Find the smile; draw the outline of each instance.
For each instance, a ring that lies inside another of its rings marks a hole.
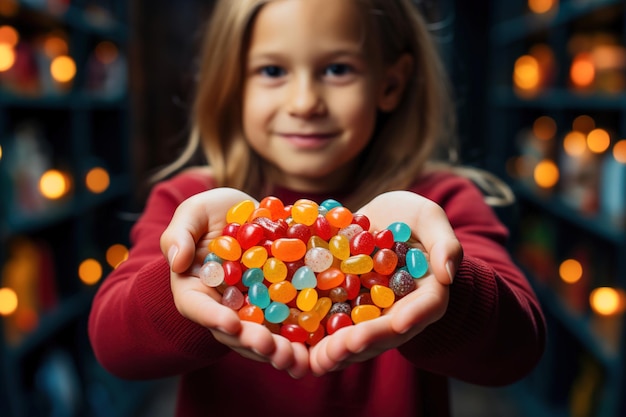
[[[296,148],[310,150],[322,148],[328,144],[330,140],[336,137],[338,133],[309,133],[305,134],[299,133],[285,133],[279,135]]]

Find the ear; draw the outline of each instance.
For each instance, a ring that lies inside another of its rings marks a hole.
[[[381,82],[381,87],[378,99],[378,108],[384,112],[389,112],[394,110],[399,103],[413,70],[413,59],[410,55],[405,53],[398,58],[395,62],[384,70]]]

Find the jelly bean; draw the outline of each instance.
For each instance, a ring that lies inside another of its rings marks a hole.
[[[329,210],[325,217],[329,221],[330,225],[339,228],[344,228],[351,224],[353,217],[353,213],[347,208],[342,206],[340,207],[336,207]]]
[[[282,281],[275,283],[271,284],[268,290],[269,295],[271,300],[286,304],[290,302],[295,299],[297,295],[297,291],[290,281]]]
[[[241,225],[238,229],[236,238],[243,250],[248,249],[258,244],[264,237],[264,229],[257,224],[251,223],[247,223]]]
[[[308,332],[314,332],[320,325],[321,318],[314,312],[310,311],[306,311],[301,313],[298,317],[298,325]]]
[[[287,266],[284,262],[279,259],[273,257],[268,259],[263,266],[263,273],[266,279],[270,282],[275,283],[283,281],[287,278],[288,270]]]
[[[317,274],[317,287],[321,290],[329,290],[336,287],[340,286],[344,282],[345,278],[345,274],[339,269],[331,267]]]
[[[256,209],[254,202],[250,200],[244,200],[239,203],[234,205],[227,211],[226,218],[226,223],[235,223],[244,224],[248,219],[252,213]]]
[[[225,276],[224,277],[224,282],[229,285],[234,285],[241,281],[242,276],[243,272],[240,262],[232,261],[224,261],[222,264]]]
[[[230,237],[236,238],[237,236],[238,231],[240,227],[240,224],[236,223],[228,223],[223,229],[221,235],[232,236]]]
[[[243,272],[242,277],[242,282],[244,286],[249,287],[256,283],[262,283],[264,279],[263,271],[259,268],[249,268]]]
[[[294,274],[291,281],[294,286],[297,290],[302,290],[306,288],[315,288],[317,284],[317,279],[315,274],[308,266],[303,266],[298,269]]]
[[[384,229],[374,234],[376,247],[380,249],[391,249],[394,243],[394,236],[390,229]]]
[[[395,270],[397,266],[398,261],[398,257],[396,253],[390,249],[383,248],[379,250],[374,254],[373,258],[373,269],[377,272],[383,275],[388,275],[392,274]]]
[[[407,270],[401,269],[393,274],[389,281],[389,287],[394,293],[397,299],[401,298],[405,296],[411,292],[416,289],[416,284],[413,278]]]
[[[326,270],[332,266],[333,260],[333,256],[331,252],[327,249],[319,247],[314,247],[307,251],[304,258],[305,264],[307,266],[314,272],[318,273]]]
[[[365,274],[361,274],[360,279],[361,285],[365,288],[371,289],[375,285],[389,286],[389,276],[381,274],[375,271],[371,271]]]
[[[411,228],[406,223],[402,222],[395,222],[386,227],[394,234],[394,240],[398,242],[406,242],[410,239],[411,235]]]
[[[271,333],[276,334],[280,334],[280,330],[282,326],[282,324],[280,323],[274,323],[270,322],[266,319],[263,323],[263,324]]]
[[[210,261],[219,262],[217,263],[223,264],[224,261],[218,256],[215,254],[211,252],[204,257],[203,264]]]
[[[327,199],[320,203],[320,207],[322,207],[328,211],[329,211],[337,207],[342,207],[342,205],[339,201],[332,199]]]
[[[375,246],[375,241],[373,236],[370,232],[366,231],[362,231],[358,233],[349,241],[350,245],[350,250],[352,255],[357,255],[362,254],[367,255],[371,255],[374,250]]]
[[[412,248],[407,251],[406,257],[406,265],[409,272],[413,278],[420,278],[424,276],[428,270],[428,263],[424,254],[420,249]]]
[[[317,208],[319,206],[318,203],[313,200],[304,198],[301,198],[294,202],[293,206],[302,205],[311,205]]]
[[[270,218],[270,220],[272,215],[268,208],[266,208],[259,207],[254,210],[250,216],[248,221],[251,221],[256,218]]]
[[[217,262],[213,261],[209,261],[204,263],[200,269],[199,274],[200,279],[206,286],[213,287],[217,287],[223,283],[225,274],[221,264]]]
[[[307,243],[307,249],[309,249],[317,247],[328,249],[329,247],[329,243],[318,236],[311,236]]]
[[[273,256],[283,261],[288,262],[295,261],[299,259],[303,258],[306,252],[306,244],[299,239],[289,238],[281,238],[276,240],[272,243],[272,247],[271,252]]]
[[[347,289],[341,286],[340,286],[332,288],[329,292],[329,296],[332,302],[334,303],[338,303],[345,302],[348,298],[348,293]]]
[[[317,329],[313,332],[309,333],[309,337],[307,338],[306,343],[310,346],[314,346],[326,335],[325,328],[325,327],[320,324]]]
[[[350,247],[349,240],[345,236],[339,235],[335,235],[330,239],[329,244],[329,249],[335,258],[342,260],[348,259],[350,255]]]
[[[241,262],[248,268],[261,268],[265,263],[268,258],[268,254],[265,248],[261,246],[253,246],[244,252],[241,257]]]
[[[366,321],[374,319],[380,317],[381,313],[380,308],[374,305],[360,305],[352,308],[351,315],[352,321],[356,324]]]
[[[370,222],[369,218],[365,215],[360,213],[354,213],[352,223],[354,224],[358,224],[363,230],[368,231],[370,228]]]
[[[304,266],[304,259],[301,259],[296,261],[290,262],[284,262],[287,267],[287,275],[286,279],[287,279],[291,280],[298,269]]]
[[[348,300],[352,300],[357,297],[360,291],[361,284],[359,275],[353,274],[345,274],[345,279],[343,283],[342,282],[342,287],[346,289],[347,295]]]
[[[373,261],[370,256],[361,254],[349,257],[341,262],[341,271],[345,273],[357,274],[363,274],[369,272],[373,269]]]
[[[283,219],[272,220],[267,218],[260,217],[253,219],[253,223],[261,226],[264,230],[266,239],[274,240],[286,237],[288,226],[287,222]]]
[[[330,240],[332,236],[332,232],[331,225],[325,217],[319,216],[317,218],[311,227],[314,234],[324,241]]]
[[[353,239],[356,235],[364,231],[360,225],[356,224],[349,224],[349,225],[345,227],[340,229],[337,233],[338,235],[345,236],[348,240],[349,241]]]
[[[370,292],[373,303],[377,306],[381,308],[386,308],[391,306],[395,301],[395,296],[393,291],[388,287],[380,285],[373,285]]]
[[[297,324],[284,324],[281,327],[280,334],[291,342],[296,343],[305,343],[308,338],[310,333],[305,330]]]
[[[265,320],[271,323],[282,323],[289,315],[289,307],[283,303],[274,301],[269,304],[265,310]]]
[[[327,297],[320,297],[315,304],[312,310],[311,311],[317,314],[320,318],[320,320],[324,318],[328,313],[329,312],[332,305],[332,301]]]
[[[360,293],[352,302],[353,309],[355,306],[364,305],[372,305],[373,303],[371,296],[372,295],[368,292],[369,293]]]
[[[268,196],[263,198],[259,204],[259,208],[264,208],[268,209],[271,215],[270,218],[272,220],[283,219],[287,217],[287,215],[285,211],[285,207],[282,201],[276,197],[272,196]]]
[[[398,261],[397,268],[400,268],[406,265],[406,255],[408,251],[409,247],[410,248],[408,244],[404,242],[394,242],[392,249],[396,254],[398,257]]]
[[[306,243],[308,242],[311,237],[311,229],[307,226],[303,224],[296,223],[289,227],[287,231],[286,237],[291,238],[296,238],[301,240]]]
[[[236,311],[240,310],[244,304],[244,296],[242,292],[235,286],[229,286],[224,289],[221,302],[225,306],[226,306]]]
[[[336,313],[344,313],[348,315],[350,315],[352,308],[350,304],[346,302],[335,302],[331,307],[328,314],[332,315]]]
[[[328,320],[326,324],[326,328],[327,334],[331,335],[341,328],[349,326],[353,324],[351,317],[347,314],[343,313],[336,313],[331,315]]]
[[[238,312],[239,318],[243,321],[249,321],[254,322],[259,324],[263,324],[265,319],[264,314],[262,309],[257,306],[252,304],[248,304],[243,306]]]
[[[284,324],[297,324],[298,322],[297,320],[298,316],[301,312],[298,308],[290,307],[290,311],[289,316],[285,319]]]
[[[308,226],[313,225],[318,216],[318,209],[317,205],[314,205],[307,202],[301,202],[303,203],[294,204],[291,211],[291,216],[294,222]]]
[[[309,311],[313,309],[318,300],[318,292],[313,288],[305,288],[298,293],[296,300],[296,304],[298,308],[302,311]]]
[[[249,286],[248,294],[249,302],[257,306],[262,309],[265,309],[271,302],[268,289],[263,283],[256,282]]]
[[[268,257],[271,256],[271,246],[273,241],[268,239],[262,239],[261,242],[259,242],[258,246],[261,246],[265,248],[268,254]]]
[[[240,259],[242,251],[241,247],[236,239],[230,236],[219,236],[211,241],[209,249],[216,254],[216,255],[225,260],[235,261]]]

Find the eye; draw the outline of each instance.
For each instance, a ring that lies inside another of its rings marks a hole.
[[[259,71],[261,75],[263,75],[267,77],[274,78],[279,77],[285,75],[285,70],[282,68],[278,66],[272,65],[268,65],[263,67],[262,66]]]
[[[326,67],[324,73],[325,71],[325,75],[330,76],[343,76],[351,73],[353,70],[351,66],[346,64],[336,63],[335,64],[331,64]]]

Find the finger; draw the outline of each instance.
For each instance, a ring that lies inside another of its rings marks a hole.
[[[389,314],[391,327],[394,332],[400,334],[405,334],[410,331],[409,337],[412,337],[419,333],[430,324],[438,320],[444,315],[447,308],[448,298],[448,290],[444,287],[436,288],[431,285],[420,288],[396,304],[394,308],[393,314]]]
[[[176,302],[176,306],[181,314],[190,320],[195,322],[204,327],[211,329],[217,329],[227,334],[234,335],[241,331],[241,321],[236,313],[231,309],[222,305],[204,293],[193,290],[187,290],[183,296],[184,302]],[[196,278],[187,278],[191,280]]]
[[[275,369],[281,370],[285,370],[289,368],[294,365],[295,361],[293,348],[291,342],[287,339],[281,336],[274,335],[274,340],[275,348],[273,353],[269,357],[270,362]]]
[[[294,364],[286,370],[294,378],[298,379],[304,377],[308,372],[310,368],[309,351],[307,347],[303,344],[299,343],[293,343],[292,347],[294,355]]]

